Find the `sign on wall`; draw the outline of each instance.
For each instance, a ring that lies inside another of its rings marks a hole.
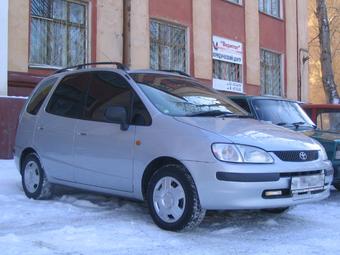
[[[212,45],[213,60],[221,61],[225,62],[239,65],[239,69],[242,73],[243,55],[243,47],[242,43],[224,38],[217,36],[213,36]],[[239,93],[243,93],[243,88],[242,77],[240,82],[236,81],[229,81],[231,80],[213,78],[213,88],[219,90],[232,92]],[[218,74],[214,73],[214,77],[222,78]]]
[[[231,40],[216,36],[213,36],[213,59],[228,62],[239,64],[243,65],[243,50],[242,43]]]

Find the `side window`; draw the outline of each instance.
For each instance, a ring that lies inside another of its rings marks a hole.
[[[246,111],[249,113],[251,113],[247,100],[243,99],[232,99],[235,103],[241,107]]]
[[[51,78],[42,82],[39,86],[35,93],[31,97],[26,109],[27,112],[33,115],[36,115],[41,107],[47,96],[51,90],[58,78]]]
[[[85,97],[91,77],[90,73],[82,73],[78,74],[65,77],[60,83],[55,90],[48,104],[46,111],[49,113],[65,117],[76,118],[83,118],[84,106],[84,101]]]
[[[107,71],[99,71],[95,72],[92,72],[92,78],[87,97],[86,101],[85,114],[85,119],[95,121],[108,122],[112,122],[107,119],[105,115],[106,109],[110,106],[121,106],[125,108],[128,113],[131,108],[131,102],[132,90],[130,86],[126,80],[119,74]]]
[[[143,126],[147,126],[151,125],[151,117],[145,106],[141,100],[138,95],[135,94],[133,97],[133,104],[132,109],[131,124],[134,125]]]

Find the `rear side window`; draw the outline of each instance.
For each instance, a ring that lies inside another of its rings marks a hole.
[[[91,73],[81,73],[65,77],[60,83],[55,90],[50,100],[46,109],[47,112],[53,114],[65,117],[76,118],[82,118],[84,109],[85,96],[87,92],[88,86],[91,80]]]
[[[51,90],[58,78],[51,78],[42,82],[37,89],[35,93],[31,97],[26,109],[28,113],[33,114],[31,115],[36,115],[41,107],[45,99]]]
[[[231,99],[240,106],[249,113],[251,113],[248,103],[246,99]]]

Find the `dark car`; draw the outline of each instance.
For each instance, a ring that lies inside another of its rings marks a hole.
[[[335,132],[334,128],[324,128],[330,123],[322,123],[322,115],[318,120],[318,127],[315,124],[301,107],[299,102],[274,96],[230,96],[229,98],[239,105],[256,118],[256,119],[265,121],[297,131],[299,131],[319,141],[324,147],[327,153],[328,157],[331,161],[335,172],[334,175],[333,185],[340,191],[340,133]]]
[[[318,128],[323,129],[321,130],[329,132],[334,133],[340,133],[340,104],[303,104],[302,107],[313,121],[317,124]]]

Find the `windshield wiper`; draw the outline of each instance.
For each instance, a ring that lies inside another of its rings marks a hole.
[[[230,113],[226,113],[222,114],[216,117],[229,118],[254,118],[254,116],[252,115],[242,115]]]
[[[231,114],[233,113],[223,112],[219,110],[210,110],[212,111],[207,111],[195,113],[189,115],[187,115],[191,117],[200,116],[211,116],[216,117],[226,114]]]
[[[302,125],[303,125],[306,123],[304,122],[300,121],[302,122],[295,122],[291,124],[297,129]]]
[[[288,124],[285,122],[278,122],[280,123],[276,123],[276,125],[281,126],[286,126]]]

